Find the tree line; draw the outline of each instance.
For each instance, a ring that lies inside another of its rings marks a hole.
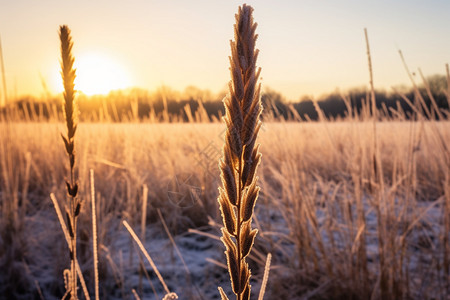
[[[194,87],[189,87],[182,94],[167,88],[161,88],[154,92],[137,89],[125,91],[116,91],[106,95],[90,97],[80,94],[77,98],[81,121],[110,121],[114,122],[143,120],[187,122],[198,121],[215,121],[220,120],[224,113],[224,109],[222,100],[226,96],[225,92],[214,95],[208,91],[198,89]],[[349,115],[360,117],[370,114],[371,100],[371,93],[366,88],[355,88],[344,93],[334,92],[314,100],[309,97],[305,97],[297,101],[287,101],[282,94],[267,88],[261,95],[264,110],[262,118],[268,120],[308,120],[315,121],[321,118],[332,119],[342,119]],[[448,116],[450,98],[448,94],[448,84],[445,76],[435,75],[427,78],[426,83],[416,88],[400,88],[390,92],[378,90],[374,92],[378,115],[388,118],[396,118],[400,115],[406,119],[415,118],[419,113],[425,117],[439,119]],[[13,102],[1,110],[3,118],[10,114],[15,114],[15,119],[45,120],[62,116],[62,106],[60,97],[41,99],[30,97],[24,97]]]

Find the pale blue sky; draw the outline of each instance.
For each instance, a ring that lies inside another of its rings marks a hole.
[[[228,65],[229,41],[233,36],[234,15],[242,1],[193,1],[178,0],[164,1],[103,1],[50,1],[0,0],[0,28],[9,94],[42,94],[41,74],[51,89],[57,90],[59,50],[57,30],[60,24],[67,24],[72,30],[76,60],[92,54],[107,57],[127,79],[126,84],[152,89],[164,84],[180,91],[190,85],[216,92],[224,89],[229,79]],[[426,75],[438,73],[444,74],[445,64],[450,62],[450,1],[423,0],[379,1],[246,1],[255,8],[254,17],[259,25],[257,31],[259,35],[257,47],[261,50],[258,65],[262,67],[263,85],[281,92],[290,100],[297,100],[304,94],[316,96],[335,90],[368,85],[367,60],[363,28],[367,27],[372,51],[375,86],[380,88],[409,83],[398,54],[398,49],[402,50],[411,69],[421,68]]]

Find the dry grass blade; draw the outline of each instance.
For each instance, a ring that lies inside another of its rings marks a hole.
[[[192,281],[192,275],[174,239],[171,233],[170,232],[168,227],[165,221],[160,209],[158,207],[157,212],[159,217],[161,221],[165,231],[169,238],[171,243],[175,250],[183,265],[189,280],[188,281],[190,285],[193,285],[200,299],[203,299],[202,295],[196,283]]]
[[[377,112],[375,96],[375,92],[373,78],[373,73],[372,60],[370,50],[368,35],[367,28],[364,28],[365,37],[367,53],[368,60],[368,64],[370,79],[370,86],[371,98],[372,116],[376,119]]]
[[[94,176],[94,172],[91,168],[90,171],[90,183],[91,193],[92,215],[92,220],[93,240],[93,244],[94,266],[95,288],[95,300],[99,300],[99,285],[98,262],[98,250],[97,227],[96,209],[95,198],[95,189]]]
[[[0,107],[4,105],[5,107],[8,103],[7,94],[7,89],[5,72],[2,47],[1,40],[0,38],[0,61],[2,78],[3,96],[3,100],[4,101],[0,102]]]
[[[229,299],[226,295],[222,288],[220,287],[218,287],[219,292],[221,296],[221,300],[229,300]]]
[[[135,289],[132,289],[133,296],[134,296],[136,300],[141,300]]]
[[[181,261],[186,272],[189,276],[190,278],[191,274],[187,265],[179,249],[174,240],[164,219],[160,209],[158,207],[157,212],[159,217],[166,233],[168,235],[169,239],[177,254]]]
[[[449,109],[450,107],[450,71],[449,64],[446,64],[446,71],[447,87],[447,91],[446,96],[447,94],[447,101]]]
[[[265,266],[263,280],[261,286],[260,293],[258,299],[259,300],[263,300],[267,284],[270,270],[271,260],[272,256],[271,253],[268,253]]]
[[[65,224],[63,216],[59,206],[58,202],[53,193],[52,194],[51,192],[50,197],[54,205],[57,216],[62,229],[67,242],[70,249],[71,244],[70,243],[70,238],[68,230],[66,224]]]
[[[144,246],[134,231],[128,223],[128,222],[124,220],[123,223],[126,228],[129,232],[139,247],[144,255],[146,257],[161,283],[164,289],[167,294],[171,294],[163,278],[149,254],[146,250]]]
[[[189,233],[193,233],[197,234],[201,236],[204,236],[213,240],[220,240],[220,238],[213,234],[212,234],[195,229],[190,228],[188,231]]]
[[[236,23],[234,27],[235,40],[231,42],[230,72],[232,80],[229,86],[229,94],[224,101],[226,113],[224,120],[227,126],[223,151],[223,157],[220,163],[221,176],[223,188],[219,188],[219,196],[218,201],[223,220],[222,241],[226,247],[225,253],[233,291],[237,300],[249,299],[251,287],[249,281],[251,274],[246,261],[246,257],[251,251],[257,231],[251,227],[254,206],[259,194],[259,189],[256,185],[256,172],[260,159],[259,147],[255,147],[255,143],[261,123],[259,119],[262,109],[260,101],[260,88],[257,84],[260,72],[256,67],[258,51],[254,49],[257,36],[255,32],[257,24],[253,20],[252,14],[253,8],[244,4],[236,15]],[[219,288],[222,299],[227,299],[223,289]]]
[[[146,223],[147,213],[147,204],[148,192],[148,188],[146,184],[144,184],[143,187],[143,196],[141,220],[141,240],[144,244],[145,242]],[[142,276],[145,270],[144,269],[143,265],[142,263],[139,272],[139,291],[142,295],[142,282],[143,278]],[[143,261],[142,260],[139,254],[140,261]]]

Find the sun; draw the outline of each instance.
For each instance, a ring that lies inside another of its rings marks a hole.
[[[113,90],[122,89],[126,88],[130,86],[130,79],[128,73],[123,66],[112,58],[104,54],[90,53],[91,54],[82,55],[78,58],[75,58],[76,75],[75,84],[75,89],[87,95],[106,94]]]
[[[113,57],[103,53],[88,53],[75,56],[74,66],[76,70],[75,89],[84,94],[90,96],[94,95],[107,94],[113,90],[129,88],[131,84],[130,76],[125,67],[118,60]],[[63,89],[61,75],[58,73],[58,90],[62,91]]]

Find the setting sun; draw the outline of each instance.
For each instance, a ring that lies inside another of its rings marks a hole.
[[[126,88],[130,86],[130,79],[128,74],[124,67],[119,63],[109,56],[98,53],[89,53],[91,54],[81,55],[75,59],[76,73],[75,88],[79,91],[87,95],[106,94],[113,90]]]

